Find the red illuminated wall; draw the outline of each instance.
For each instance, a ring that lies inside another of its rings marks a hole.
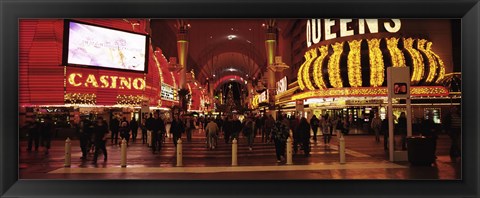
[[[44,105],[63,104],[64,90],[64,68],[61,66],[63,29],[63,20],[25,20],[21,19],[19,23],[19,101],[20,105]]]

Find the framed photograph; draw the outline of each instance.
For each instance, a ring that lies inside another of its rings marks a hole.
[[[478,197],[478,93],[480,4],[478,0],[454,1],[301,1],[166,1],[41,1],[1,1],[1,52],[0,197],[148,197],[152,196],[185,197],[205,196],[260,197],[272,196],[279,197],[421,197],[430,196],[453,197]],[[403,66],[402,80],[387,85],[387,80],[401,76],[386,71]]]

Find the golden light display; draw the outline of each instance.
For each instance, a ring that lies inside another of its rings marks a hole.
[[[133,96],[135,95],[118,95],[117,98],[117,105],[137,106],[140,106],[143,100],[143,96],[139,95]]]
[[[315,88],[312,83],[310,79],[310,67],[312,62],[317,56],[317,51],[315,47],[314,49],[310,50],[310,55],[309,60],[306,61],[303,70],[303,79],[305,87],[306,87],[310,90],[315,90]]]
[[[303,81],[302,77],[303,79],[303,69],[304,65],[308,62],[310,56],[310,52],[308,51],[307,51],[304,56],[306,61],[301,65],[298,71],[297,76],[297,81],[301,90],[304,90],[305,89],[305,85],[304,85]]]
[[[395,67],[402,67],[406,66],[405,58],[402,52],[398,47],[398,43],[399,39],[397,38],[391,37],[393,38],[386,38],[387,46],[387,48],[390,54],[392,61],[392,66]]]
[[[355,40],[347,42],[349,43],[350,49],[348,56],[347,67],[348,65],[348,77],[349,83],[351,87],[361,87],[362,85],[361,64],[361,48],[360,50],[362,40]]]
[[[402,51],[398,47],[399,38],[385,38],[387,46],[381,45],[383,38],[378,38],[366,39],[368,45],[368,56],[370,75],[370,87],[381,87],[385,82],[385,71],[388,64],[388,57],[384,57],[383,51],[387,51],[390,54],[393,67],[407,67],[404,53],[408,53],[407,58],[412,60],[413,65],[407,65],[411,67],[411,82],[413,86],[434,85],[438,85],[444,77],[445,73],[445,66],[440,57],[431,50],[432,43],[424,39],[402,38],[406,49]],[[342,88],[344,82],[348,81],[350,87],[362,87],[363,85],[362,67],[362,59],[363,53],[367,53],[362,51],[361,44],[362,40],[348,41],[349,47],[346,63],[341,62],[342,55],[345,42],[332,44],[333,50],[329,50],[329,45],[315,47],[315,51],[310,50],[305,53],[306,60],[301,66],[298,72],[297,81],[301,90],[308,88],[308,90],[334,88]],[[346,66],[348,75],[342,76],[340,70]],[[324,61],[327,61],[327,71],[323,70]],[[429,61],[424,63],[423,54],[425,54]],[[428,76],[425,68],[427,66],[429,67]],[[326,78],[328,78],[330,85],[327,86]]]
[[[155,64],[157,67],[159,73],[160,79],[160,88],[161,86],[164,81],[163,77],[163,73],[160,66],[160,62],[159,62],[157,57],[154,55],[153,57]],[[161,94],[159,91],[158,95],[160,96]],[[156,54],[156,52],[153,53]]]
[[[343,85],[340,74],[340,61],[341,55],[343,51],[343,42],[339,43],[338,42],[332,45],[333,51],[334,51],[329,60],[328,65],[328,71],[330,84],[335,88],[339,88],[343,87]]]
[[[415,85],[416,84],[423,78],[424,72],[424,67],[423,58],[419,52],[419,51],[413,48],[413,45],[414,39],[410,38],[405,39],[403,37],[404,47],[410,55],[412,57],[413,63],[413,72],[411,75],[411,83]]]
[[[384,64],[383,57],[382,53],[380,49],[380,39],[368,39],[367,42],[368,42],[369,52],[370,74],[370,85],[373,87],[378,87],[382,85],[384,81],[385,76],[384,73]]]
[[[331,88],[324,90],[318,90],[310,91],[294,95],[291,98],[292,101],[306,99],[311,98],[334,97],[355,97],[362,96],[360,97],[377,96],[387,96],[388,91],[386,87],[359,87],[355,88]],[[433,86],[429,87],[422,86],[418,87],[411,87],[411,96],[448,96],[449,92],[445,87],[439,86]]]
[[[64,95],[64,100],[65,104],[84,105],[95,105],[96,103],[96,95],[92,93],[93,94],[74,93],[68,93]]]
[[[328,54],[328,46],[322,46],[319,48],[320,54],[320,55],[315,61],[313,65],[314,65],[314,72],[313,70],[314,81],[316,85],[319,89],[326,89],[326,86],[324,81],[322,68],[323,62],[325,58]]]
[[[445,77],[445,67],[444,63],[440,57],[434,52],[431,50],[432,42],[428,42],[426,45],[426,51],[427,51],[431,54],[437,59],[440,69],[437,79],[435,82],[438,83]]]
[[[434,80],[437,69],[437,64],[433,56],[430,52],[425,49],[425,46],[427,41],[424,39],[420,39],[417,43],[417,49],[421,52],[425,54],[428,60],[429,64],[429,70],[428,75],[426,81],[427,83],[431,83]]]

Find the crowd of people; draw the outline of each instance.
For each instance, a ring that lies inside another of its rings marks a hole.
[[[235,138],[240,143],[239,138],[243,137],[245,143],[252,152],[256,136],[261,137],[261,142],[275,145],[278,163],[285,160],[285,150],[286,142],[289,137],[293,140],[293,151],[296,155],[301,149],[306,157],[310,156],[310,141],[317,142],[317,136],[321,135],[325,146],[329,146],[334,130],[347,135],[350,128],[351,118],[338,116],[322,115],[317,118],[314,114],[309,121],[304,117],[292,115],[288,117],[284,114],[277,114],[276,119],[271,115],[247,115],[241,120],[239,115],[231,115],[212,117],[200,117],[173,115],[171,120],[163,119],[159,112],[154,112],[146,115],[140,122],[133,118],[129,121],[124,117],[115,116],[107,123],[101,116],[94,119],[90,116],[85,116],[73,124],[79,139],[82,155],[81,160],[87,160],[88,152],[94,152],[93,163],[97,162],[98,155],[103,152],[104,160],[107,160],[106,142],[109,137],[111,145],[121,145],[123,138],[128,145],[137,140],[138,131],[141,131],[141,142],[151,148],[153,154],[158,153],[167,139],[170,135],[175,148],[179,139],[186,133],[186,142],[192,142],[192,134],[197,129],[205,133],[205,142],[208,149],[212,150],[217,147],[219,138],[223,138],[225,144],[231,144]],[[38,150],[40,145],[45,146],[45,155],[49,152],[54,126],[51,118],[46,117],[44,122],[29,122],[28,127],[28,144],[27,151]],[[454,159],[460,157],[461,118],[458,109],[453,109],[443,120],[445,130],[451,139],[450,156]],[[381,119],[376,111],[369,127],[374,131],[375,142],[380,143],[380,136],[384,135],[384,149],[388,150],[388,119]],[[436,140],[438,136],[438,131],[433,120],[433,116],[429,115],[422,123],[422,135],[434,140],[434,146],[436,149]],[[395,126],[395,134],[400,134],[402,149],[406,151],[406,118],[405,113],[401,113]],[[166,125],[170,125],[168,132]]]

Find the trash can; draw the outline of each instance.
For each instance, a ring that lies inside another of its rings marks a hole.
[[[433,164],[435,160],[434,149],[434,143],[432,138],[428,138],[424,136],[410,136],[412,137],[407,137],[408,159],[411,165],[418,166],[431,166],[432,162]]]

